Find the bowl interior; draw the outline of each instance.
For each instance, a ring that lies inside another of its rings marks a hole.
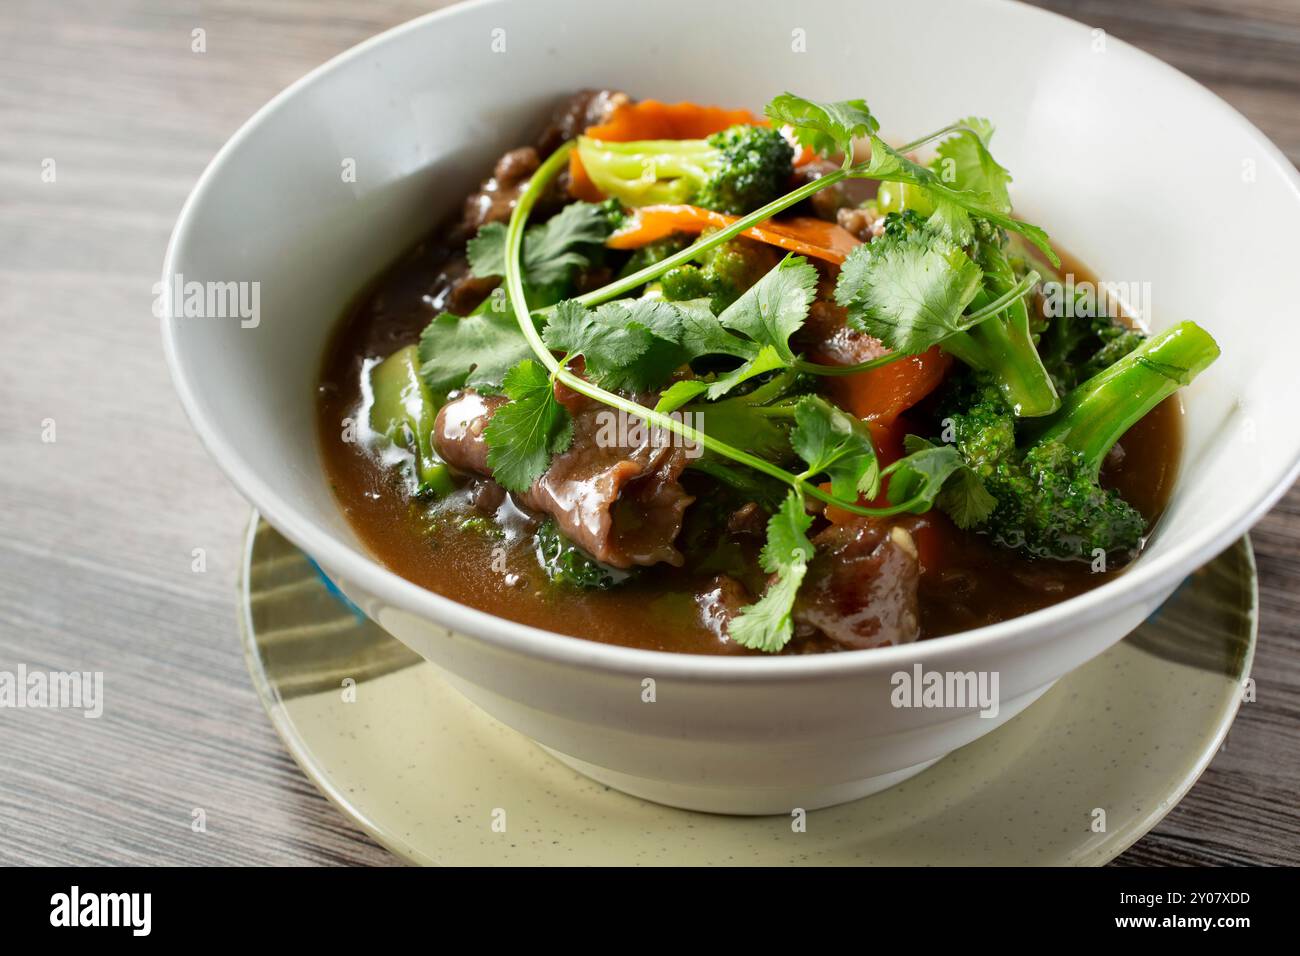
[[[1258,132],[1208,92],[1142,53],[1062,18],[1018,5],[989,2],[821,3],[794,8],[781,0],[751,0],[742,19],[724,7],[680,0],[615,5],[563,0],[544,5],[505,0],[453,8],[368,41],[287,90],[238,133],[205,175],[182,215],[167,261],[168,282],[257,282],[257,317],[165,317],[177,385],[202,436],[239,487],[287,534],[309,526],[341,547],[360,550],[325,481],[316,441],[314,391],[326,340],[349,300],[383,267],[458,204],[504,149],[529,139],[554,101],[583,86],[614,86],[639,96],[760,107],[771,95],[789,89],[817,99],[867,98],[889,138],[900,142],[972,113],[996,122],[995,153],[1012,171],[1018,215],[1043,224],[1055,239],[1107,280],[1137,283],[1150,298],[1144,318],[1154,330],[1192,318],[1216,335],[1224,356],[1185,393],[1187,424],[1180,485],[1150,549],[1135,570],[1110,587],[1211,554],[1276,494],[1300,453],[1300,427],[1291,411],[1300,396],[1300,378],[1289,368],[1298,333],[1287,288],[1300,252],[1300,199],[1294,170]],[[695,27],[684,33],[665,27],[688,17]],[[1008,55],[989,58],[990,43]]]

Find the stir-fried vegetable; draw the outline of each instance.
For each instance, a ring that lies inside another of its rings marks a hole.
[[[675,234],[699,234],[708,229],[729,227],[737,221],[736,217],[690,205],[652,205],[635,210],[620,229],[610,235],[606,245],[614,249],[633,249]],[[810,217],[793,217],[778,222],[769,221],[742,231],[745,236],[783,249],[839,265],[862,243],[837,224]]]
[[[618,199],[631,206],[690,202],[718,212],[740,215],[759,207],[779,195],[793,171],[794,150],[780,132],[765,126],[737,125],[703,139],[642,140],[630,142],[609,142],[586,136],[579,138],[577,151],[587,175],[602,193]]]

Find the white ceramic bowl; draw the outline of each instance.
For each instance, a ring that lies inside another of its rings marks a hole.
[[[260,321],[163,316],[166,351],[181,399],[212,455],[265,518],[315,558],[372,619],[443,669],[463,694],[584,772],[625,791],[670,804],[721,812],[781,813],[848,800],[899,781],[1013,716],[1067,672],[1128,634],[1187,574],[1240,536],[1294,480],[1300,449],[1294,348],[1300,340],[1293,289],[1300,252],[1300,178],[1275,147],[1238,114],[1193,81],[1131,47],[1061,17],[1011,3],[928,0],[903,5],[845,0],[793,6],[784,0],[749,0],[743,6],[669,0],[648,4],[501,1],[469,3],[413,21],[350,50],[293,85],[250,120],[213,160],[183,209],[165,260],[165,280],[260,282]],[[313,415],[314,389],[327,336],[355,292],[463,197],[504,149],[528,139],[551,104],[572,90],[598,84],[666,100],[686,99],[755,108],[786,88],[820,100],[864,96],[897,142],[974,113],[996,120],[996,155],[1013,171],[1016,208],[1107,279],[1150,283],[1154,329],[1193,318],[1217,336],[1224,356],[1185,393],[1187,430],[1180,485],[1148,551],[1127,574],[1083,596],[1008,623],[915,645],[832,655],[769,659],[715,659],[624,649],[532,629],[456,604],[394,575],[364,551],[338,509],[322,470]],[[928,671],[988,671],[999,675],[1001,706],[995,719],[967,709],[900,709],[890,705],[891,676],[917,663]],[[646,678],[655,679],[655,703],[642,701]],[[355,183],[340,175],[346,160],[355,161]]]

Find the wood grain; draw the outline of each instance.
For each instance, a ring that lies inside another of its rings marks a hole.
[[[275,736],[250,687],[236,639],[234,590],[240,537],[249,510],[200,447],[174,398],[160,352],[152,289],[172,223],[203,165],[249,114],[299,75],[362,39],[440,4],[384,0],[233,0],[222,2],[63,0],[56,16],[43,0],[8,0],[0,9],[0,329],[6,362],[0,389],[0,667],[103,670],[107,707],[98,721],[65,711],[6,711],[0,717],[0,864],[390,864],[394,862],[322,798],[300,773]],[[1300,863],[1297,751],[1300,722],[1300,498],[1295,489],[1255,530],[1263,605],[1256,673],[1259,701],[1245,706],[1225,748],[1182,805],[1119,861],[1123,863]],[[1295,0],[1249,0],[1228,5],[1192,0],[1052,0],[1045,4],[1138,44],[1200,79],[1247,114],[1295,160],[1300,157],[1300,12]],[[206,30],[207,52],[191,52],[191,30]],[[56,442],[41,441],[45,420],[54,420]],[[41,180],[46,159],[55,160],[56,181]],[[195,548],[205,551],[206,571],[193,571]],[[206,830],[192,828],[195,810],[204,811]]]

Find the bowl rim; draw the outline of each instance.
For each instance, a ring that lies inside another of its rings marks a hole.
[[[546,662],[611,673],[664,676],[687,681],[777,682],[799,677],[844,676],[926,662],[939,657],[993,649],[1035,636],[1055,635],[1068,626],[1080,627],[1163,592],[1232,544],[1272,507],[1300,476],[1300,449],[1266,494],[1242,512],[1205,525],[1178,548],[1152,561],[1137,560],[1132,568],[1110,582],[1068,600],[1003,622],[909,644],[824,654],[736,658],[624,647],[533,627],[464,605],[405,579],[359,547],[353,547],[316,524],[263,480],[207,416],[205,404],[188,379],[173,317],[165,313],[160,320],[166,361],[182,406],[205,448],[237,489],[272,525],[326,568],[390,604],[503,651]],[[303,75],[262,106],[227,140],[202,172],[180,211],[164,256],[162,278],[164,288],[194,228],[194,214],[241,143],[301,90],[319,81],[323,75],[405,34],[482,7],[508,3],[514,0],[467,0],[454,6],[424,14],[363,40]],[[1110,35],[1108,47],[1165,76],[1251,140],[1300,202],[1300,174],[1276,145],[1239,112],[1200,83],[1156,57]],[[1012,0],[978,0],[1016,15],[1056,20],[1063,29],[1091,29],[1067,16]]]

